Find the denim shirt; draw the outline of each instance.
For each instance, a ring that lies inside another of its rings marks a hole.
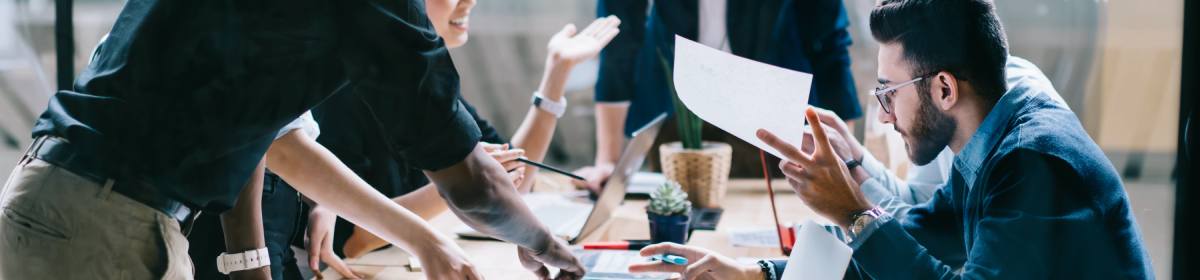
[[[923,203],[930,200],[937,189],[946,184],[949,179],[954,160],[954,154],[947,146],[932,162],[923,166],[911,166],[905,180],[900,179],[869,153],[864,154],[861,166],[871,178],[860,184],[860,188],[868,200],[896,218],[902,218],[913,205]],[[1007,88],[1018,88],[1018,83],[1022,82],[1038,84],[1046,89],[1052,88],[1051,82],[1035,64],[1022,58],[1009,55],[1006,66]],[[1054,101],[1066,108],[1071,109],[1055,90],[1045,90],[1044,92]]]
[[[976,132],[955,157],[947,185],[937,188],[930,200],[898,215],[886,214],[867,225],[862,234],[848,244],[855,250],[853,259],[858,269],[875,278],[922,279],[992,278],[1023,279],[1062,278],[1077,279],[1100,278],[1154,279],[1148,255],[1121,181],[1115,169],[1083,129],[1075,115],[1060,101],[1048,83],[1026,78],[1010,83],[1010,89],[991,110]]]

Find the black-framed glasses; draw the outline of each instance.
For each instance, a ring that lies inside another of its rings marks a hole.
[[[938,74],[938,72],[934,73],[928,74],[923,76],[917,77],[913,79],[896,85],[891,87],[883,88],[877,87],[874,93],[880,103],[881,107],[886,114],[890,114],[892,107],[892,96],[886,93],[891,93],[894,95],[895,90],[907,85],[912,84],[921,80],[932,77]]]

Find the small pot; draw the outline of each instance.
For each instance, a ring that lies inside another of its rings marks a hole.
[[[663,174],[666,179],[680,183],[682,190],[688,194],[688,199],[696,207],[713,209],[720,208],[726,194],[732,158],[732,148],[729,144],[718,142],[704,141],[700,150],[683,149],[681,142],[673,142],[662,144],[659,148]]]
[[[651,243],[672,242],[679,244],[686,244],[688,237],[688,233],[690,221],[690,217],[685,215],[683,216],[663,216],[647,211],[649,223],[651,239]]]

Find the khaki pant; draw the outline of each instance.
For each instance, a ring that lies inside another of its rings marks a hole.
[[[0,191],[0,209],[4,209],[0,221],[0,279],[192,279],[193,271],[187,252],[189,244],[181,233],[179,223],[161,212],[114,192],[100,184],[85,179],[73,173],[38,159],[21,161]]]

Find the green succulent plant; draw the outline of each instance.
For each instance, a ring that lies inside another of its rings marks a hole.
[[[650,193],[650,203],[646,208],[648,212],[662,216],[685,216],[690,215],[691,209],[691,202],[687,200],[687,193],[682,191],[680,183],[668,180],[658,187],[654,191]]]

